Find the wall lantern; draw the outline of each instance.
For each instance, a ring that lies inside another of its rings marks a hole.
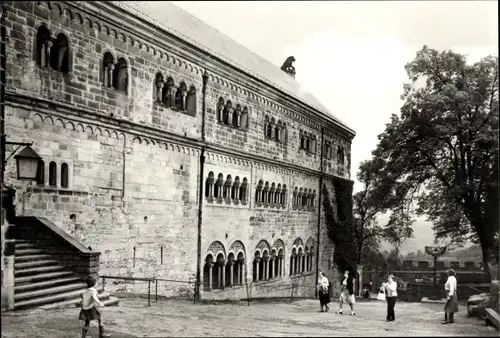
[[[26,146],[25,148],[13,157],[16,159],[17,171],[17,180],[36,180],[37,176],[38,164],[41,158],[30,146]]]

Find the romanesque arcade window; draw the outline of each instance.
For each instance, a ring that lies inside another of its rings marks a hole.
[[[285,208],[287,203],[287,190],[286,185],[277,184],[273,182],[270,185],[268,181],[264,183],[261,179],[256,187],[255,200],[257,206],[261,206],[275,208]]]
[[[217,241],[211,244],[206,255],[203,273],[204,290],[209,291],[216,289],[221,289],[230,288],[234,286],[240,286],[245,284],[246,267],[245,264],[246,260],[245,253],[245,249],[243,245],[240,241],[233,241],[226,259],[225,249],[221,242]]]
[[[65,163],[64,162],[61,166],[61,187],[63,188],[67,188],[69,184],[69,172],[68,165]]]
[[[316,191],[311,189],[301,188],[295,187],[293,194],[293,202],[292,204],[294,209],[312,211],[314,211],[316,206]]]
[[[300,130],[299,133],[299,137],[300,141],[299,145],[299,149],[304,150],[311,153],[316,153],[317,147],[317,137],[314,135],[310,133]]]
[[[49,164],[48,173],[49,171],[48,180],[48,185],[52,187],[56,187],[67,188],[69,187],[69,167],[67,163],[61,163],[60,176],[58,176],[58,166],[56,162],[52,161]],[[37,173],[36,184],[41,185],[45,185],[45,163],[41,159],[38,163]]]
[[[177,87],[172,77],[165,78],[162,73],[157,73],[154,80],[153,87],[153,98],[155,103],[173,109],[192,115],[196,115],[196,90],[195,86],[191,85],[188,91],[186,83],[182,81]]]
[[[265,138],[281,143],[286,143],[287,137],[287,124],[279,120],[277,122],[274,117],[269,117],[267,114],[265,117],[264,132]]]
[[[290,259],[290,276],[297,275],[313,271],[314,259],[314,248],[312,244],[307,245],[303,248],[302,240],[299,238],[294,241],[294,245]],[[310,239],[306,242],[312,243],[312,239]]]
[[[103,56],[101,67],[101,77],[104,88],[109,88],[126,94],[128,91],[129,69],[128,65],[126,60],[122,57],[117,60],[115,60],[114,56],[110,52],[106,52]]]
[[[208,202],[213,202],[214,200],[219,204],[225,203],[226,204],[232,204],[236,205],[241,204],[245,205],[247,203],[248,189],[248,181],[246,177],[242,181],[238,175],[233,180],[231,175],[227,175],[225,179],[223,174],[219,174],[216,180],[213,172],[210,172],[205,182],[205,197]]]
[[[333,156],[333,146],[331,142],[331,141],[326,140],[324,144],[324,158],[327,159],[331,159]]]
[[[38,65],[43,68],[49,68],[65,74],[70,73],[71,63],[71,52],[68,39],[65,35],[61,33],[57,35],[57,37],[53,38],[48,28],[42,25],[38,28],[35,43],[35,60]]]
[[[220,123],[237,129],[246,130],[248,129],[248,107],[243,107],[239,104],[234,104],[229,100],[225,101],[222,97],[220,97],[217,104],[216,111],[216,116],[218,123]]]

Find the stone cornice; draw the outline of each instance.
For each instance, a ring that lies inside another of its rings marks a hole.
[[[350,140],[355,136],[354,132],[328,115],[316,109],[305,104],[301,101],[239,69],[232,66],[214,56],[209,55],[204,51],[186,41],[160,29],[150,23],[146,23],[141,19],[132,15],[119,7],[107,2],[82,2],[77,3],[65,2],[66,6],[70,6],[79,11],[84,11],[100,20],[104,21],[127,33],[128,37],[132,35],[136,37],[131,43],[140,49],[155,54],[160,53],[162,57],[166,57],[170,62],[175,63],[201,76],[205,68],[210,74],[210,82],[219,83],[230,89],[236,90],[242,94],[253,98],[286,115],[297,122],[309,124],[312,128],[318,130],[326,122],[330,123],[330,128]],[[120,35],[116,30],[100,25],[104,31],[116,38]],[[177,57],[162,52],[149,45],[150,41]],[[115,11],[121,11],[127,14],[118,19]],[[145,36],[147,41],[138,41],[137,36]],[[241,82],[241,74],[246,78]],[[230,80],[230,82],[221,78],[223,77]],[[280,100],[284,95],[286,100]],[[82,18],[82,23],[86,20]]]
[[[194,139],[180,136],[164,130],[124,120],[119,120],[108,115],[97,111],[75,107],[65,103],[20,94],[7,90],[6,95],[6,104],[21,107],[27,110],[37,110],[47,115],[54,116],[56,119],[53,124],[57,125],[57,119],[66,119],[70,116],[73,121],[84,123],[91,123],[96,127],[91,130],[99,130],[108,129],[111,136],[114,130],[120,139],[120,133],[125,139],[127,134],[131,136],[131,141],[145,142],[152,145],[159,144],[163,144],[173,150],[175,146],[180,152],[186,146],[196,150],[196,154],[204,145],[208,152],[218,153],[233,159],[235,164],[239,161],[253,163],[257,166],[278,167],[282,170],[288,170],[299,175],[311,176],[311,175],[319,177],[321,175],[334,179],[349,180],[345,178],[292,164],[278,161],[240,152],[218,145],[207,143]]]

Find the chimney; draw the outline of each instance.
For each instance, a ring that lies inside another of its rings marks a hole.
[[[296,72],[295,68],[292,64],[296,61],[294,57],[292,56],[291,56],[287,58],[281,67],[281,71],[282,70],[286,73],[294,78],[295,78]]]

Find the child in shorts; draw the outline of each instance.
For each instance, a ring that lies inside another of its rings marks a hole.
[[[97,320],[99,325],[99,337],[101,338],[111,336],[108,334],[104,334],[104,328],[102,324],[100,313],[95,306],[104,307],[104,304],[99,300],[98,296],[98,292],[96,288],[97,281],[94,277],[90,276],[86,280],[87,288],[83,294],[81,295],[82,299],[82,308],[79,315],[79,319],[85,321],[85,324],[82,333],[82,338],[87,337],[87,333],[89,329],[90,321]]]

